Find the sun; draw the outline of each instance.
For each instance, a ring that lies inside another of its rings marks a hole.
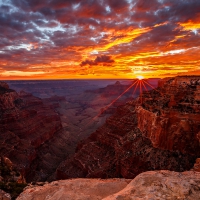
[[[144,79],[144,77],[140,75],[136,77],[136,78],[140,80]]]

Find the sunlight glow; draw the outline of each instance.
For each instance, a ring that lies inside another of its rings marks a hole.
[[[31,72],[27,72],[15,70],[16,71],[12,70],[14,71],[6,71],[2,73],[2,75],[7,76],[13,76],[11,75],[18,76],[29,76],[41,74],[45,74],[44,73],[43,71]]]
[[[138,78],[137,79],[141,80],[145,78],[144,77],[140,75],[136,77]]]
[[[148,81],[143,80],[141,80],[145,78],[142,76],[137,76],[138,80],[137,80],[130,85],[124,92],[115,99],[109,104],[101,110],[101,112],[90,120],[85,126],[84,130],[86,130],[86,129],[88,126],[90,124],[100,117],[107,109],[111,106],[120,98],[127,92],[132,88],[134,89],[133,91],[132,98],[134,98],[135,91],[136,92],[139,88],[140,98],[141,102],[139,103],[142,103],[142,92],[145,91],[143,90],[148,91],[147,86],[149,86],[153,89],[160,93],[160,92],[153,87]],[[138,78],[140,77],[141,79]]]

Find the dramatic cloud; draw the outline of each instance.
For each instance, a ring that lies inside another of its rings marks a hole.
[[[142,75],[146,77],[159,77],[172,76],[184,74],[200,74],[200,0],[153,0],[149,1],[145,0],[87,0],[83,1],[79,0],[0,0],[0,79],[24,79],[79,78],[133,78],[138,75]]]
[[[105,65],[109,65],[115,61],[113,60],[112,60],[110,56],[102,55],[104,56],[97,56],[95,60],[94,61],[92,60],[85,59],[87,60],[83,61],[82,61],[80,65],[82,66],[87,65],[91,65],[89,66],[102,64]]]

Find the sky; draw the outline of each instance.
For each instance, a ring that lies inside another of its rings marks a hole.
[[[0,0],[0,80],[32,79],[131,79],[140,76],[147,78],[160,78],[181,75],[200,75],[200,0],[81,0]]]

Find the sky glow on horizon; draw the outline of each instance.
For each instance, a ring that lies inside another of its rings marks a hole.
[[[77,0],[0,0],[0,80],[40,79],[129,79],[138,77],[151,78],[160,78],[181,75],[200,75],[200,0],[136,0],[84,0],[86,1]]]

